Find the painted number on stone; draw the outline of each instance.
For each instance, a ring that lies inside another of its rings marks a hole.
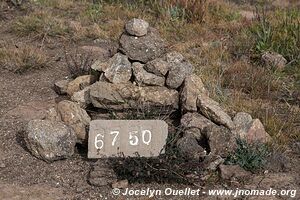
[[[139,145],[140,141],[142,141],[142,143],[146,145],[150,145],[152,137],[152,134],[150,130],[142,130],[140,134],[139,133],[138,131],[133,131],[129,132],[129,139],[128,137],[129,143],[130,145],[135,146]],[[95,148],[98,149],[102,149],[104,146],[104,136],[101,134],[97,134],[95,138]],[[115,146],[117,140],[120,133],[119,131],[111,131],[109,134],[114,136],[111,143],[112,146]]]

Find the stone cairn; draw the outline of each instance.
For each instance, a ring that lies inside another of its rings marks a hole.
[[[165,42],[159,35],[158,31],[149,26],[149,22],[139,19],[131,19],[125,26],[125,30],[120,39],[118,52],[106,61],[96,60],[91,67],[94,72],[93,75],[80,76],[73,80],[64,80],[56,82],[54,87],[58,94],[67,94],[71,99],[59,102],[56,107],[49,110],[46,119],[31,121],[27,126],[25,139],[28,149],[37,157],[49,162],[71,156],[74,152],[75,143],[85,143],[87,139],[88,129],[91,118],[85,109],[89,107],[117,112],[132,108],[137,108],[142,104],[148,105],[150,109],[176,111],[180,112],[180,126],[182,130],[182,136],[176,143],[179,151],[188,159],[203,160],[209,160],[208,168],[215,169],[235,147],[237,137],[245,139],[249,142],[257,141],[266,142],[270,140],[270,136],[266,132],[262,124],[258,119],[253,119],[248,113],[237,113],[233,119],[223,110],[217,102],[210,98],[201,79],[193,74],[194,66],[179,53],[174,51],[167,51],[167,46]]]

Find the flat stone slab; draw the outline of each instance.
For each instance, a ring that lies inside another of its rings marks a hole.
[[[88,144],[88,158],[97,158],[114,157],[127,156],[134,157],[138,156],[147,157],[154,157],[164,152],[164,148],[168,135],[168,127],[167,123],[161,120],[95,120],[90,122],[90,126]]]

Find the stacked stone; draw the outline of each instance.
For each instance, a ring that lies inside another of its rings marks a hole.
[[[252,120],[251,116],[245,113],[238,113],[233,121],[217,102],[211,99],[200,78],[193,74],[194,67],[178,51],[167,52],[167,45],[154,28],[149,27],[148,23],[140,19],[132,19],[125,26],[125,30],[119,39],[120,46],[118,52],[107,61],[103,62],[99,60],[95,61],[91,67],[95,75],[87,75],[78,77],[74,80],[65,80],[55,83],[55,89],[58,94],[68,94],[72,101],[63,101],[57,104],[57,108],[51,110],[46,120],[62,122],[72,128],[77,137],[77,142],[83,143],[87,140],[88,128],[91,119],[85,110],[87,106],[120,112],[125,109],[132,108],[138,108],[145,103],[151,109],[174,111],[178,110],[182,113],[181,122],[183,137],[178,140],[177,145],[181,153],[188,158],[198,160],[217,158],[219,164],[223,163],[222,158],[227,156],[234,148],[236,137],[242,137],[252,142],[258,138],[262,141],[266,142],[269,138],[262,125],[258,119]],[[34,145],[29,145],[36,156],[43,153],[35,151]],[[44,158],[46,156],[38,156]]]

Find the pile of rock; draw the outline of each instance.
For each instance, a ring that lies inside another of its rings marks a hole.
[[[199,160],[216,157],[220,160],[234,150],[236,137],[242,137],[251,142],[258,140],[265,142],[269,140],[269,136],[265,131],[263,126],[258,119],[253,120],[251,116],[245,113],[239,113],[232,119],[220,106],[217,102],[211,99],[200,78],[193,74],[194,66],[179,53],[174,51],[168,52],[166,43],[154,28],[149,27],[148,23],[140,19],[133,19],[126,24],[124,33],[121,35],[119,51],[108,60],[104,62],[100,60],[95,61],[91,67],[94,71],[93,75],[80,76],[73,80],[63,80],[55,83],[55,89],[58,94],[67,94],[71,100],[65,100],[58,103],[56,108],[49,110],[47,118],[43,120],[33,121],[28,124],[26,141],[30,151],[37,157],[50,161],[67,157],[73,154],[75,142],[86,143],[89,124],[91,118],[85,109],[89,107],[112,111],[121,112],[125,109],[134,109],[145,104],[151,109],[156,110],[180,111],[181,115],[180,121],[182,129],[183,137],[178,140],[177,145],[181,153],[188,158]]]

